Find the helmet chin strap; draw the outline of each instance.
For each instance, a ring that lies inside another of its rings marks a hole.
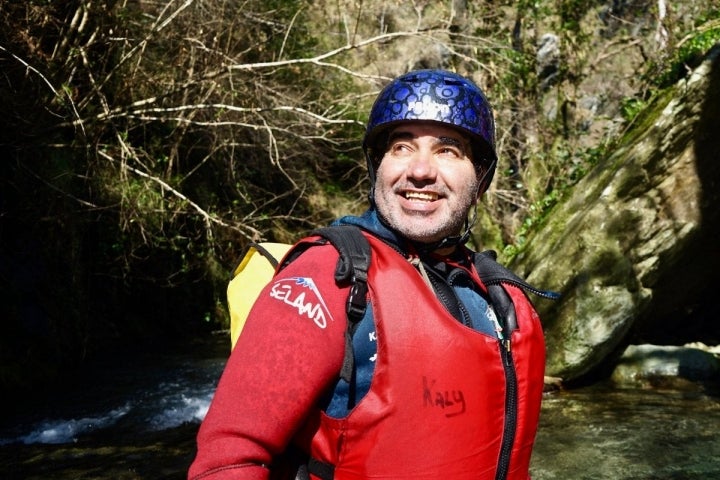
[[[465,222],[465,229],[463,233],[459,238],[458,244],[465,244],[468,240],[470,236],[472,229],[476,223],[477,219],[477,213],[478,207],[476,201],[471,207],[469,214],[469,218]]]
[[[475,224],[477,220],[477,202],[470,209],[469,216],[465,221],[465,227],[463,231],[460,235],[450,236],[444,238],[438,242],[423,244],[419,250],[426,253],[449,247],[454,247],[465,244],[468,240],[470,236],[472,228]]]

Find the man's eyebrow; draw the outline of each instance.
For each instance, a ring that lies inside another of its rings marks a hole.
[[[393,132],[389,135],[388,139],[388,143],[391,143],[399,139],[403,139],[405,140],[415,138],[415,135],[408,131],[398,130]]]
[[[457,138],[444,136],[439,136],[437,143],[447,146],[453,146],[458,148],[464,151],[466,147],[466,143]]]
[[[463,149],[465,148],[466,144],[462,139],[446,136],[439,136],[436,143],[439,144],[449,146],[454,146]],[[416,135],[411,132],[402,130],[398,130],[391,133],[388,138],[388,144],[396,140],[401,139],[405,140],[410,139],[416,138]]]

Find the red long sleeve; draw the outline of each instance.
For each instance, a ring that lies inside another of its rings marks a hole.
[[[270,473],[265,466],[271,463],[274,456],[282,452],[318,400],[337,381],[343,358],[346,323],[345,306],[347,288],[339,289],[334,282],[334,272],[338,255],[333,246],[312,247],[286,268],[262,292],[251,312],[221,377],[208,413],[200,428],[197,439],[198,453],[188,473],[188,479],[266,479]]]

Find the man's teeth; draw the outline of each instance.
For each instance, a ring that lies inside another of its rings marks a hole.
[[[406,192],[405,195],[406,199],[410,200],[425,201],[433,201],[438,199],[438,194],[431,192]]]

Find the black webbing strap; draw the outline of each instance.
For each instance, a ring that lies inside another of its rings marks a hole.
[[[369,243],[358,227],[346,225],[339,226],[325,227],[314,230],[311,234],[320,236],[328,240],[339,252],[339,256],[335,272],[335,279],[339,284],[350,282],[351,286],[346,303],[346,311],[348,319],[348,325],[345,336],[345,353],[340,377],[351,384],[354,367],[354,357],[352,345],[352,338],[359,322],[364,316],[367,306],[367,298],[368,288],[367,281],[371,255]]]
[[[275,270],[279,262],[272,253],[271,253],[265,248],[260,244],[252,241],[251,240],[243,251],[240,257],[243,260],[232,271],[232,275],[230,281],[238,273],[237,270],[242,263],[246,261],[246,257],[250,249],[254,249],[264,257],[271,265]]]
[[[517,321],[516,314],[512,300],[501,284],[505,283],[510,284],[545,298],[556,299],[560,296],[557,292],[539,290],[532,286],[514,273],[496,262],[497,255],[495,251],[490,250],[473,254],[473,262],[480,278],[487,287],[491,303],[505,330],[508,334],[517,328]]]
[[[272,253],[271,253],[261,245],[259,243],[251,242],[248,246],[255,249],[267,259],[274,269],[278,266],[278,259],[275,258]]]
[[[308,459],[307,472],[315,476],[324,480],[332,480],[334,477],[334,466],[330,464],[320,461],[312,457]]]
[[[340,377],[352,385],[352,378],[354,367],[354,358],[352,344],[352,338],[358,323],[364,317],[367,306],[367,299],[368,287],[367,282],[371,256],[371,251],[369,243],[358,227],[350,225],[339,225],[319,228],[311,232],[311,236],[319,236],[332,244],[339,253],[334,276],[337,283],[341,285],[350,283],[350,289],[346,302],[346,312],[348,323],[345,336],[346,348]],[[286,256],[281,267],[284,268],[317,242],[299,242]]]
[[[550,299],[558,299],[561,295],[555,292],[537,289],[531,285],[514,273],[496,262],[497,255],[495,251],[489,250],[473,254],[473,261],[476,269],[481,279],[485,285],[508,283],[535,294],[542,297]]]

